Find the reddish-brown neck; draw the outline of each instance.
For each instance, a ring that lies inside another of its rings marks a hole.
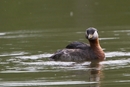
[[[90,45],[93,49],[97,48],[95,49],[100,48],[101,48],[100,45],[99,40],[97,39],[95,40],[89,40]]]
[[[97,55],[98,59],[102,61],[103,59],[104,61],[105,55],[101,47],[98,39],[95,40],[89,40],[90,45],[96,55]]]

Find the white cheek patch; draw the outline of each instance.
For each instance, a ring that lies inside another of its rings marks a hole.
[[[98,36],[98,34],[96,30],[93,35],[94,38],[97,38]]]

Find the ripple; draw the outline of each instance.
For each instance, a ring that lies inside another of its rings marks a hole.
[[[23,65],[56,65],[61,66],[59,65],[64,66],[69,66],[75,63],[76,62],[66,62],[54,61],[46,61],[42,62],[22,62]]]
[[[93,82],[79,81],[66,81],[52,82],[48,82],[42,81],[44,82],[40,81],[7,81],[5,82],[0,82],[0,86],[17,86],[15,87],[22,86],[39,86],[52,85],[70,85],[83,84],[93,84],[98,82]]]
[[[110,60],[101,62],[102,66],[103,64],[105,68],[103,69],[107,70],[114,69],[114,70],[116,69],[129,68],[130,68],[129,63],[130,65],[130,57],[129,59],[125,59],[115,60]]]
[[[0,33],[1,36],[6,35],[6,33]]]
[[[22,30],[20,31],[16,31],[10,32],[0,33],[1,37],[0,38],[8,38],[6,39],[11,38],[18,38],[31,37],[39,37],[43,36],[43,35],[39,33],[45,32],[41,30],[37,31],[32,31]],[[3,35],[4,35],[4,36],[3,37]]]
[[[24,34],[22,35],[12,35],[4,36],[0,37],[1,38],[8,38],[6,39],[15,38],[21,38],[32,37],[36,37],[41,36],[43,35],[36,34],[28,35]]]
[[[130,59],[123,59],[125,60],[122,59],[120,60],[110,60],[101,62],[102,64],[111,65],[109,66],[114,66],[121,65],[119,66],[124,65],[128,65],[126,64],[130,63]]]
[[[130,30],[115,30],[117,31],[112,31],[115,32],[130,32]]]
[[[130,56],[130,52],[123,52],[116,51],[112,52],[105,52],[106,57],[117,57],[126,56]]]
[[[16,56],[16,58],[27,59],[37,59],[50,57],[52,54],[47,53],[49,54],[46,53],[44,54],[33,55],[27,56]]]
[[[122,82],[126,82],[124,83],[129,82],[130,82],[130,80],[118,80],[120,81],[114,81],[116,82],[120,82],[118,83]]]
[[[29,54],[26,52],[19,52],[15,51],[17,52],[5,53],[0,54],[1,57],[8,56],[15,56]]]
[[[109,38],[99,38],[99,40],[108,40],[119,39],[119,37],[113,37]]]
[[[41,71],[42,70],[46,71],[46,68],[47,70],[49,65],[50,68],[49,69],[54,69],[50,72],[52,72],[56,70],[56,72],[58,67],[58,70],[66,70],[64,69],[72,71],[70,70],[89,70],[90,69],[89,64],[90,66],[90,62],[79,63],[71,62],[67,62],[53,61],[46,61],[42,62],[21,62],[21,64],[27,67],[29,67],[27,68],[25,69],[28,71],[30,71],[30,69],[28,69],[31,67],[32,67],[34,71],[34,67],[36,71],[39,70]]]

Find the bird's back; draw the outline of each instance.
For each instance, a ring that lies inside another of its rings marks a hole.
[[[81,42],[76,41],[74,42],[73,42],[67,45],[66,48],[69,49],[83,49],[81,50],[89,49],[90,46],[88,44]]]
[[[90,46],[84,43],[80,42],[74,42],[70,43],[69,45],[67,45],[65,49],[59,50],[54,54],[50,57],[50,58],[56,61],[60,61],[58,60],[63,61],[70,61],[79,62],[88,61],[93,59],[96,58],[94,54],[93,56],[94,53]]]

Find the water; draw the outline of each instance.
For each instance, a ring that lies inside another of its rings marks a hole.
[[[129,6],[128,1],[124,2],[105,1],[101,0],[101,2],[92,0],[82,0],[82,2],[77,0],[71,0],[70,2],[57,0],[57,3],[53,1],[43,0],[36,1],[30,0],[26,1],[14,0],[11,1],[1,0],[1,12],[0,16],[1,20],[0,29],[0,86],[3,87],[123,87],[121,86],[129,87],[130,83],[130,69],[129,71],[130,65],[130,51],[129,42],[130,37],[129,14]],[[105,52],[106,60],[95,65],[93,67],[90,62],[77,63],[73,62],[59,62],[51,61],[47,58],[52,55],[56,50],[64,48],[68,44],[73,41],[79,41],[88,43],[84,36],[84,32],[86,28],[91,26],[96,27],[99,33],[101,45]]]

